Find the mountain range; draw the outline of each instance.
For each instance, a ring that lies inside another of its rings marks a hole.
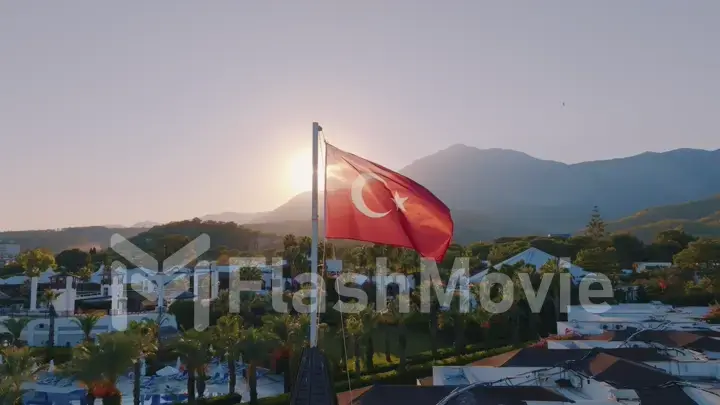
[[[422,184],[439,197],[451,208],[456,225],[456,240],[463,242],[496,238],[502,236],[559,233],[574,233],[584,227],[594,206],[598,206],[606,221],[618,220],[650,207],[677,204],[710,198],[720,192],[720,151],[681,149],[660,153],[648,152],[625,158],[569,164],[535,158],[524,153],[510,150],[490,149],[483,150],[463,145],[454,146],[417,160],[399,171]],[[248,226],[261,230],[293,229],[298,233],[306,234],[309,230],[310,193],[304,193],[296,196],[276,209],[248,221]]]
[[[417,160],[398,171],[428,188],[451,208],[456,226],[455,239],[461,243],[518,235],[540,235],[552,233],[575,233],[584,227],[594,206],[598,207],[611,230],[638,232],[646,237],[663,227],[692,226],[699,232],[712,234],[719,219],[720,201],[716,195],[720,193],[720,150],[681,149],[660,153],[648,152],[630,157],[570,164],[536,158],[518,151],[499,149],[479,149],[464,145],[455,145]],[[237,222],[257,231],[280,234],[289,233],[310,234],[311,194],[307,192],[295,196],[274,210],[260,213],[227,212],[200,217],[204,220]],[[146,220],[140,227],[124,228],[124,233],[140,232],[156,224]],[[13,238],[0,232],[0,239]]]

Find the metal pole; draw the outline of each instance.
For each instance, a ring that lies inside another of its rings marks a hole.
[[[318,310],[318,256],[319,228],[318,223],[319,219],[318,210],[318,174],[319,134],[321,127],[317,122],[313,122],[312,157],[313,172],[312,177],[312,230],[311,257],[311,275],[314,286],[311,293],[310,332],[310,347],[317,347]]]

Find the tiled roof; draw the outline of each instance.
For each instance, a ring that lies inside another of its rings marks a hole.
[[[344,392],[337,394],[338,405],[351,405],[357,399],[366,392],[372,388],[372,386],[368,386],[366,387],[360,388],[349,391]]]
[[[680,381],[679,379],[661,370],[645,364],[624,359],[605,353],[598,351],[583,359],[571,364],[572,369],[584,375],[612,385],[617,388],[626,389],[650,389],[659,387],[663,385]]]
[[[552,367],[570,361],[579,361],[593,352],[603,352],[618,357],[629,360],[645,362],[646,361],[662,361],[669,360],[670,357],[659,352],[653,348],[628,348],[606,349],[562,349],[550,350],[543,348],[524,348],[481,360],[471,364],[473,366],[510,367]]]
[[[689,332],[679,331],[648,331],[639,332],[632,340],[638,341],[655,342],[670,347],[674,347],[685,348],[702,351],[720,351],[720,340],[705,336]]]
[[[682,387],[672,386],[673,387],[650,389],[640,389],[636,390],[641,403],[641,404],[664,405],[698,405],[696,401],[695,401],[685,393]]]
[[[632,337],[632,341],[653,342],[669,347],[684,348],[701,351],[715,351],[720,352],[720,340],[713,338],[717,332],[711,331],[678,331],[668,330],[662,331],[646,330],[639,333]],[[586,336],[584,340],[624,341],[631,337],[636,331],[621,331],[607,331],[600,335]]]
[[[375,385],[354,401],[352,405],[399,405],[403,404],[418,405],[435,405],[458,387],[454,386],[429,386]],[[573,403],[573,401],[557,393],[541,387],[517,386],[515,387],[477,387],[467,392],[464,398],[459,397],[455,400],[450,402],[450,405],[457,405],[463,403],[474,403],[486,405],[525,405],[527,401],[540,401]]]

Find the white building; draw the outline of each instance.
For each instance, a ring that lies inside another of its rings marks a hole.
[[[710,325],[702,321],[702,317],[709,312],[709,307],[688,307],[676,308],[658,303],[648,304],[623,304],[610,306],[602,305],[568,306],[568,322],[557,322],[558,332],[569,331],[584,335],[594,335],[601,334],[606,331],[617,331],[631,329],[661,328],[667,330],[695,331],[700,330],[720,330],[720,326]]]
[[[537,248],[532,247],[512,257],[511,257],[500,263],[493,265],[494,270],[499,270],[504,266],[511,266],[516,264],[522,262],[526,265],[534,267],[538,272],[542,266],[551,261],[557,262],[559,267],[566,270],[571,275],[573,283],[578,284],[584,277],[594,274],[586,271],[581,267],[571,263],[570,258],[559,258],[551,255]],[[470,277],[470,283],[480,283],[488,273],[487,269]]]
[[[709,309],[695,307],[675,309],[661,304],[625,304],[610,307],[603,313],[597,313],[601,306],[569,307],[568,322],[558,322],[558,330],[566,329],[578,336],[576,340],[546,340],[544,346],[521,349],[481,360],[467,366],[457,367],[433,367],[433,378],[422,383],[436,386],[452,386],[472,392],[475,387],[535,387],[550,391],[564,398],[547,404],[560,404],[573,403],[581,405],[613,404],[636,405],[720,405],[720,329],[702,322],[701,318]],[[542,401],[525,403],[542,405]]]
[[[637,262],[632,265],[636,272],[641,272],[668,268],[672,266],[672,262]]]

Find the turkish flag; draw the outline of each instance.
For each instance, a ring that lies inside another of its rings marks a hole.
[[[453,223],[450,211],[446,205],[424,187],[410,179],[375,163],[343,151],[326,143],[326,191],[325,196],[326,212],[325,221],[327,239],[348,239],[414,249],[423,257],[441,261],[445,254],[452,239]]]

